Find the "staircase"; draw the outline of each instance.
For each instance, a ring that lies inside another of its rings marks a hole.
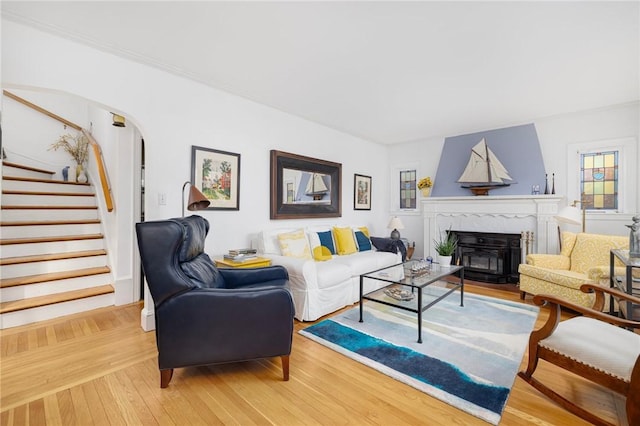
[[[3,161],[0,232],[0,329],[8,328],[106,306],[113,305],[115,297],[98,211],[94,190],[90,184],[52,180],[53,172]]]

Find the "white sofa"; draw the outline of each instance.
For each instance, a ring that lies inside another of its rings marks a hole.
[[[260,255],[272,259],[272,264],[284,266],[288,271],[291,290],[295,306],[295,317],[302,321],[313,321],[321,317],[359,301],[359,275],[402,262],[402,254],[379,251],[372,245],[370,250],[362,250],[355,237],[357,251],[353,254],[333,255],[327,260],[322,261],[311,258],[302,258],[283,254],[278,236],[298,231],[303,232],[311,254],[320,243],[316,233],[333,230],[333,226],[316,226],[305,228],[294,228],[267,230],[258,234],[256,246]],[[382,283],[366,279],[365,292],[371,291],[384,285]],[[349,227],[354,232],[362,229],[362,227]],[[362,247],[366,248],[366,241]],[[348,227],[340,226],[343,229]]]

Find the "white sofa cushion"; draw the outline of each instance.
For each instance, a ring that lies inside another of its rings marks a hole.
[[[258,239],[258,246],[257,248],[260,253],[265,254],[282,255],[278,239],[278,234],[292,232],[300,228],[283,228],[285,229],[266,230],[261,232]]]
[[[342,264],[332,260],[333,261],[321,262],[316,262],[317,279],[318,289],[332,287],[339,283],[349,280],[352,275],[350,267],[348,265]],[[335,260],[338,257],[334,257]]]
[[[335,256],[331,263],[340,263],[349,267],[351,277],[352,276],[358,276],[375,270],[380,268],[398,263],[398,258],[397,254],[384,252],[367,251],[347,255],[339,256]]]

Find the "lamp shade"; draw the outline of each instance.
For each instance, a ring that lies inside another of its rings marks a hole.
[[[210,202],[193,184],[190,188],[188,202],[187,206],[187,210],[192,211],[200,210],[205,209],[210,205]]]
[[[194,185],[187,181],[184,184],[182,190],[182,212],[183,218],[185,213],[184,198],[184,191],[188,184],[190,186],[189,195],[187,205],[187,210],[192,211],[202,210],[207,208],[210,204],[210,202],[202,192],[197,189]]]
[[[577,207],[569,205],[563,208],[554,218],[559,222],[577,225],[581,225],[582,223],[581,211]]]
[[[397,217],[393,217],[390,221],[387,227],[389,229],[404,229],[404,226],[401,220]]]
[[[392,231],[390,235],[391,239],[395,240],[399,240],[400,238],[400,233],[397,229],[404,229],[404,226],[401,220],[397,217],[393,217],[390,221],[387,227],[388,229],[392,229]]]

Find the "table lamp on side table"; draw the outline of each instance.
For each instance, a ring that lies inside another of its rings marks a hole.
[[[399,229],[404,229],[404,226],[401,220],[396,216],[394,216],[390,221],[388,225],[387,226],[388,229],[392,229],[392,231],[390,235],[390,238],[394,240],[399,240],[400,238],[400,234]]]

